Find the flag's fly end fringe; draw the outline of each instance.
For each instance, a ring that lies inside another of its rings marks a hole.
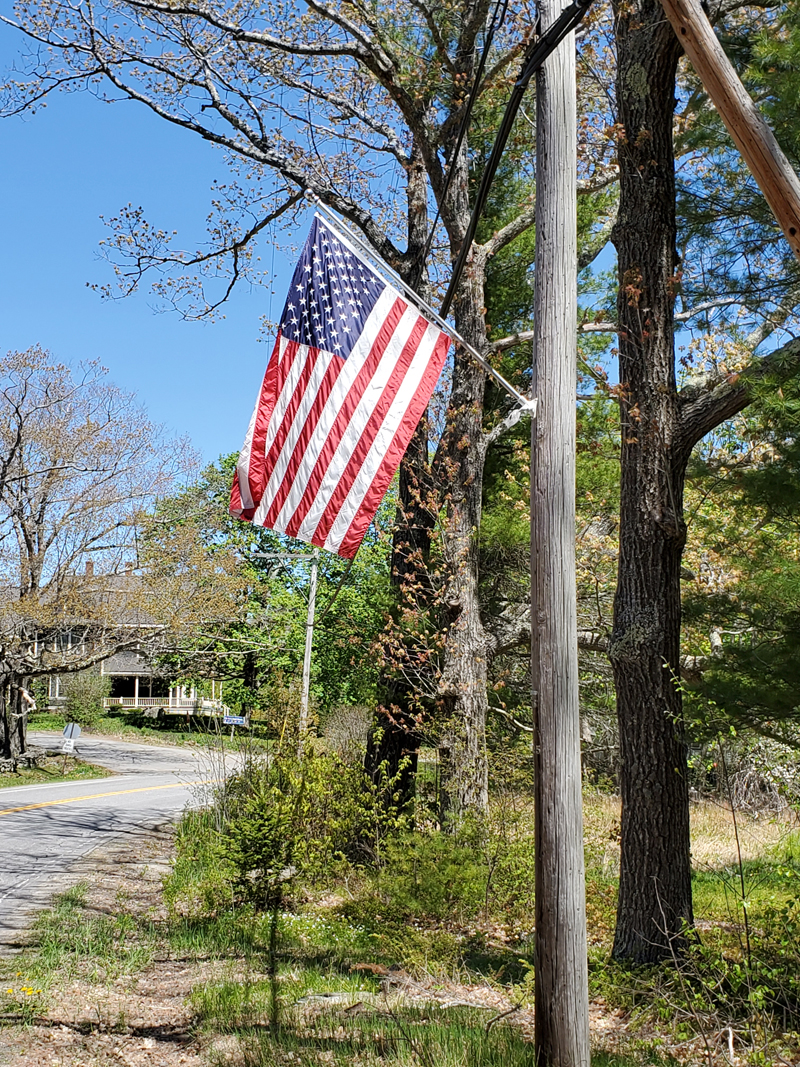
[[[499,373],[491,365],[474,347],[464,340],[452,326],[411,288],[404,281],[365,241],[329,208],[320,199],[312,190],[307,189],[305,195],[325,217],[328,223],[345,243],[355,245],[361,255],[367,257],[375,268],[390,276],[392,283],[402,290],[422,314],[436,325],[478,362],[497,383],[503,387],[520,406],[520,414],[535,413],[536,402],[524,396]]]

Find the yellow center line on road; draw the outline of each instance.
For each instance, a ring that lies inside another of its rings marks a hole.
[[[23,811],[52,806],[78,802],[84,800],[88,800],[140,792],[179,788],[200,784],[206,784],[215,780],[208,779],[188,782],[171,783],[162,785],[105,792],[100,793],[36,803],[0,810],[0,816]]]

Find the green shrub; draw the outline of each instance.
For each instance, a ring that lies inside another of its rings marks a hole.
[[[223,850],[234,874],[234,883],[239,894],[259,907],[270,907],[283,897],[287,883],[298,876],[309,884],[325,883],[350,864],[369,861],[379,852],[386,834],[391,833],[398,820],[378,808],[376,793],[359,764],[345,761],[335,754],[319,754],[309,745],[303,758],[278,753],[266,758],[250,760],[240,773],[228,780],[223,798],[225,824]]]
[[[215,811],[208,809],[187,811],[179,823],[176,838],[176,858],[174,868],[164,884],[164,899],[172,915],[192,920],[211,915],[233,903],[233,871],[224,853],[223,838]]]
[[[28,716],[28,730],[55,730],[60,732],[66,724],[66,720],[62,712],[37,711]]]
[[[106,713],[102,701],[110,694],[111,679],[94,671],[88,670],[62,677],[61,686],[65,699],[65,716],[68,722],[74,722],[82,726],[90,726],[97,722]]]
[[[383,861],[376,882],[377,891],[382,901],[397,916],[440,920],[451,919],[462,922],[474,918],[484,905],[489,870],[483,856],[443,832],[435,832],[429,835],[409,835],[387,843],[383,855]]]
[[[707,1036],[729,1030],[741,1061],[759,1064],[777,1062],[768,1052],[781,1052],[785,1043],[795,1049],[800,1029],[800,901],[791,900],[763,908],[756,922],[751,921],[748,941],[744,939],[744,925],[740,925],[741,945],[733,946],[729,935],[721,946],[713,931],[703,932],[701,941],[692,931],[678,957],[653,966],[635,966],[596,955],[590,957],[590,994],[603,997],[606,1003],[628,1010],[634,1023],[641,1022],[671,1031],[672,1037],[684,1041],[698,1034]]]

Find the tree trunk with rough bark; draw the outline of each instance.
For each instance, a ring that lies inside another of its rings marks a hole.
[[[22,702],[21,689],[24,681],[13,672],[0,666],[0,758],[15,761],[26,750],[27,714]]]
[[[620,363],[621,461],[620,553],[610,657],[614,673],[621,747],[621,869],[614,956],[645,963],[666,957],[692,920],[686,744],[682,735],[680,677],[680,564],[687,533],[682,508],[687,455],[681,437],[681,413],[674,368],[673,307],[677,284],[674,160],[672,134],[676,64],[681,50],[657,0],[636,0],[617,6],[617,100],[623,132],[619,147],[620,205],[613,240],[617,250],[619,278],[618,315]]]
[[[428,428],[424,425],[415,436],[401,466],[399,526],[393,541],[393,582],[416,586],[420,600],[430,597],[430,610],[442,617],[446,632],[438,690],[435,729],[442,734],[442,790],[447,821],[456,826],[468,811],[481,815],[488,809],[488,766],[485,737],[488,708],[487,685],[489,638],[482,624],[478,594],[479,536],[485,447],[482,422],[485,373],[472,357],[456,351],[447,423],[432,464],[428,458]],[[397,784],[409,801],[413,790],[413,775],[420,738],[415,717],[426,703],[430,712],[430,694],[403,692],[401,684],[387,686],[393,707],[378,717],[365,764],[372,778],[400,775]],[[485,254],[476,246],[452,306],[456,329],[479,352],[486,346],[484,295]],[[410,259],[402,272],[409,285],[427,295],[422,254],[427,236],[427,184],[420,154],[415,152],[407,191]],[[452,163],[453,177],[443,215],[449,233],[451,258],[455,260],[470,217],[468,158],[465,145]],[[446,590],[434,593],[426,570],[433,528],[440,509],[444,509],[446,530],[442,542]],[[475,62],[474,41],[467,53],[459,56],[458,65],[468,80]],[[412,641],[407,676],[413,678],[417,670]]]
[[[450,821],[456,826],[466,812],[482,815],[488,810],[488,763],[485,738],[488,707],[487,688],[489,640],[481,618],[479,595],[479,536],[485,451],[482,426],[485,373],[473,358],[457,350],[456,354],[448,426],[437,456],[437,474],[444,489],[447,535],[445,539],[449,579],[443,599],[447,634],[442,681],[440,687],[446,730],[447,758],[443,772]],[[467,268],[454,304],[455,320],[460,334],[478,350],[485,346],[485,324],[483,306],[484,262],[478,254]]]

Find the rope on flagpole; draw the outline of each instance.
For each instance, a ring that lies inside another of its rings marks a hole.
[[[521,413],[535,414],[537,401],[526,397],[516,389],[471,345],[402,279],[367,243],[328,207],[321,200],[312,190],[306,189],[305,195],[325,217],[322,221],[327,221],[336,231],[339,237],[347,244],[356,255],[363,254],[380,270],[388,274],[392,282],[400,288],[419,311],[434,322],[481,365],[520,405]]]

